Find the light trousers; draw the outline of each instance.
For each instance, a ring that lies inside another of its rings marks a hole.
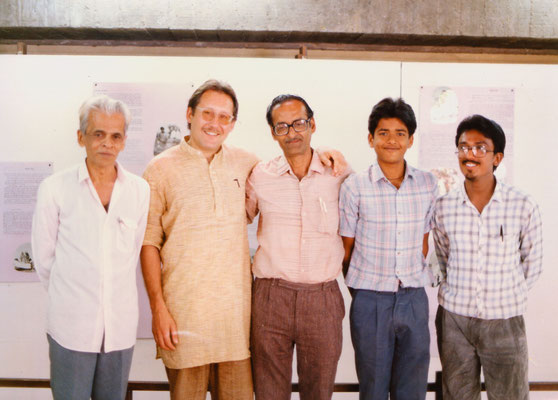
[[[129,374],[132,362],[133,348],[118,351],[94,353],[69,350],[57,343],[51,336],[47,335],[49,346],[51,385],[54,400],[112,400],[121,400],[125,398]]]

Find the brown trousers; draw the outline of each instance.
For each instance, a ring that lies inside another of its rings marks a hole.
[[[300,400],[329,400],[332,396],[338,361],[341,353],[342,343],[342,322],[345,312],[343,299],[336,280],[318,284],[301,284],[288,282],[280,279],[256,279],[253,287],[251,341],[254,387],[257,400],[287,400],[291,398],[291,388],[293,351],[296,344],[300,396]]]
[[[205,400],[209,388],[212,400],[253,400],[253,390],[250,359],[245,360],[209,364],[191,368],[179,369],[172,369],[166,368],[166,372],[169,379],[171,400]]]

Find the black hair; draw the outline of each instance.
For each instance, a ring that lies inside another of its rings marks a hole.
[[[281,94],[283,95],[276,96],[268,107],[267,109],[266,116],[267,121],[270,127],[273,127],[272,112],[275,107],[287,101],[296,100],[301,102],[305,107],[308,120],[314,116],[313,111],[305,100],[301,97],[296,95],[288,94]]]
[[[461,121],[457,128],[455,140],[456,147],[459,143],[459,139],[464,132],[471,130],[475,130],[483,134],[487,138],[491,139],[494,144],[494,153],[504,153],[506,142],[505,133],[498,123],[481,115],[476,114],[471,116],[470,116]]]
[[[385,98],[374,106],[369,117],[368,124],[368,131],[373,136],[378,124],[381,119],[388,118],[397,118],[406,126],[410,137],[414,134],[417,124],[414,112],[410,105],[409,105],[401,98],[396,99],[390,98]]]

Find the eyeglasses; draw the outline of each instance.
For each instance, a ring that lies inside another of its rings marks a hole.
[[[277,124],[273,127],[273,131],[276,136],[283,136],[288,134],[290,127],[292,127],[295,132],[303,132],[308,128],[308,124],[311,118],[307,119],[302,119],[296,120],[289,124],[282,122]]]
[[[234,120],[234,116],[224,112],[216,112],[214,109],[210,108],[196,107],[196,110],[201,110],[201,116],[204,121],[211,122],[217,118],[217,122],[221,125],[228,125]]]
[[[465,156],[468,154],[469,150],[472,151],[473,156],[478,158],[482,158],[483,157],[489,152],[495,152],[491,150],[487,150],[487,149],[485,145],[475,145],[471,146],[463,145],[459,145],[457,148],[456,154],[458,154],[458,156]]]

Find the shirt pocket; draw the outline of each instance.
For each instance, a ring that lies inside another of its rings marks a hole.
[[[132,251],[135,247],[135,242],[136,232],[138,228],[138,225],[136,220],[126,217],[118,217],[118,222],[117,239],[121,250],[125,250]]]
[[[232,218],[239,221],[244,219],[246,214],[245,205],[245,191],[246,177],[239,174],[234,171],[228,171],[225,175],[225,181],[221,183],[221,187],[219,188],[222,192],[220,202],[222,206],[218,208],[217,214],[219,217]]]
[[[330,198],[322,196],[318,196],[316,200],[318,204],[319,215],[318,232],[326,234],[334,235],[338,233],[339,225],[339,221],[338,198]]]
[[[359,210],[359,226],[357,229],[357,236],[359,231],[367,240],[385,244],[385,241],[390,239],[390,234],[396,224],[396,219],[391,211],[384,206],[381,202],[366,201],[361,203]]]
[[[519,235],[515,233],[498,233],[489,235],[488,239],[489,257],[487,268],[493,271],[503,272],[508,268],[513,269],[518,262],[519,252]]]

